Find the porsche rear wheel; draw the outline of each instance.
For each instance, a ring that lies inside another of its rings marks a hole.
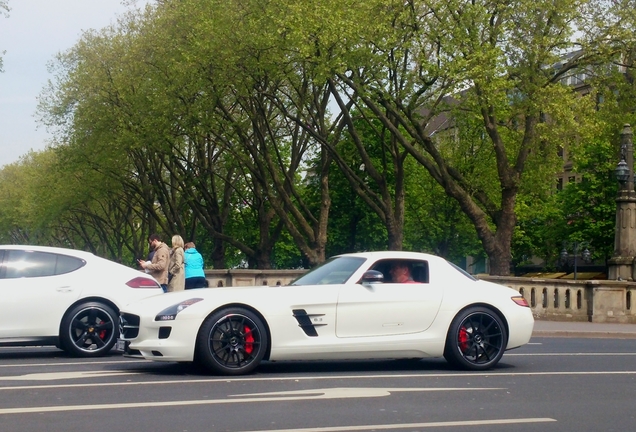
[[[472,307],[463,311],[456,316],[451,324],[447,337],[444,356],[449,363],[460,368],[471,370],[485,370],[494,367],[502,357],[507,343],[507,333],[502,321],[496,313],[486,307]]]
[[[118,314],[109,306],[99,302],[88,302],[77,305],[66,314],[62,322],[60,333],[60,346],[70,354],[80,357],[93,357],[106,355],[115,344],[118,331]]]
[[[219,311],[207,318],[204,322],[197,336],[196,353],[196,359],[200,364],[214,372],[229,375],[237,375],[250,373],[259,365],[265,354],[268,342],[268,337],[265,327],[260,318],[250,311],[242,308],[228,308]]]

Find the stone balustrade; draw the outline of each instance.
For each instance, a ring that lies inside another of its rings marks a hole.
[[[597,280],[546,279],[479,275],[480,278],[513,288],[523,295],[530,305],[536,319],[563,321],[584,321],[604,323],[636,323],[636,313],[634,309],[633,298],[636,293],[636,282]],[[237,286],[286,285],[307,271],[303,269],[287,270],[218,269],[205,271],[210,287]]]
[[[210,287],[245,286],[265,286],[286,285],[306,272],[306,269],[288,270],[264,270],[242,269],[218,269],[204,271]]]
[[[536,279],[532,278],[480,275],[479,278],[511,287],[521,293],[530,305],[536,319],[563,321],[585,321],[603,323],[636,323],[636,314],[634,310],[633,297],[636,292],[636,282],[599,280]]]

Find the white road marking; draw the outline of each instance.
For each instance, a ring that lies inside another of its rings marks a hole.
[[[381,397],[388,396],[393,392],[422,392],[445,391],[463,391],[502,390],[506,388],[384,388],[356,387],[339,388],[307,389],[301,390],[259,393],[231,395],[228,396],[232,397],[285,396],[290,396],[289,400],[295,400],[295,396],[303,398],[322,399],[356,398],[371,397]]]
[[[2,381],[46,381],[70,379],[79,379],[101,377],[128,375],[134,375],[139,374],[138,372],[118,371],[68,371],[70,372],[39,373],[16,376],[3,377]]]
[[[60,412],[104,410],[158,407],[167,407],[205,405],[287,401],[310,400],[340,399],[370,397],[379,397],[390,396],[392,392],[400,392],[404,391],[412,392],[455,391],[475,391],[498,390],[502,388],[425,388],[413,389],[409,388],[403,389],[390,388],[385,390],[371,388],[368,394],[365,388],[356,388],[350,389],[342,388],[329,389],[309,390],[298,392],[275,392],[272,397],[265,397],[266,394],[260,394],[264,397],[238,397],[243,395],[236,395],[235,399],[190,400],[178,401],[131,402],[111,404],[78,405],[10,408],[0,409],[0,415],[15,414]]]
[[[497,419],[487,420],[465,421],[432,422],[426,423],[383,424],[346,426],[305,428],[267,430],[245,431],[246,432],[342,432],[355,431],[378,430],[388,430],[437,427],[451,427],[474,426],[505,425],[531,423],[556,422],[556,419],[548,418],[521,418],[517,419]]]
[[[126,360],[124,361],[102,361],[80,362],[45,363],[40,363],[4,364],[0,364],[0,368],[14,368],[37,367],[51,367],[74,366],[120,364],[118,365],[124,364],[125,365],[139,363],[143,363],[156,365],[159,363],[148,360]],[[589,353],[579,352],[577,353],[506,353],[504,357],[543,356],[565,356],[563,357],[572,356],[636,356],[636,352],[620,353],[597,353],[599,352]],[[540,343],[530,343],[526,345],[543,345]],[[426,358],[421,359],[426,361]]]
[[[79,362],[48,363],[36,363],[8,364],[4,364],[0,365],[0,368],[27,367],[41,367],[64,366],[80,366],[104,364],[122,364],[143,363],[147,363],[149,364],[154,362],[148,360],[129,360],[125,361],[101,361]]]
[[[219,378],[166,380],[160,381],[93,383],[73,384],[32,385],[22,386],[8,386],[0,387],[0,391],[5,390],[34,390],[68,388],[124,386],[164,385],[173,384],[205,384],[220,383],[294,381],[347,380],[399,378],[412,379],[417,378],[421,379],[436,378],[478,378],[483,377],[492,378],[496,377],[553,376],[628,375],[636,375],[636,371],[573,371],[551,372],[514,372],[504,373],[483,372],[420,374],[398,374],[331,376],[294,376],[286,377],[282,376],[270,377],[255,376],[236,378]],[[0,378],[1,382],[7,378]],[[15,376],[13,381],[18,381]]]
[[[507,357],[515,356],[519,357],[528,356],[530,357],[535,356],[565,356],[563,357],[572,356],[636,356],[636,353],[556,353],[558,354],[552,353],[508,353],[504,355]]]

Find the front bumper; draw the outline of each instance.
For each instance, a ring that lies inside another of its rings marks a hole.
[[[117,347],[122,350],[125,357],[140,358],[157,361],[167,361],[186,362],[193,361],[197,335],[201,323],[197,320],[182,319],[170,321],[155,321],[153,317],[145,317],[123,312],[120,317],[120,336]]]

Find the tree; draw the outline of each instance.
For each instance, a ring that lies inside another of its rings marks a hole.
[[[4,15],[7,17],[10,10],[8,6],[8,0],[0,0],[0,16]],[[3,63],[2,58],[0,55],[0,72],[4,71],[3,70]],[[1,54],[5,54],[5,51],[1,51]]]
[[[318,8],[312,2],[311,9],[322,11],[333,8],[319,24],[311,23],[312,31],[305,32],[301,53],[331,72],[337,88],[333,93],[373,113],[392,134],[404,149],[415,158],[458,204],[471,221],[490,260],[491,272],[495,274],[510,274],[511,242],[517,219],[514,205],[526,179],[538,179],[532,172],[543,167],[531,160],[556,154],[558,146],[571,140],[571,131],[585,129],[579,114],[588,112],[593,105],[560,82],[569,72],[608,60],[618,49],[609,22],[603,35],[586,33],[576,42],[575,27],[587,17],[582,6],[593,6],[593,1],[462,1],[450,0],[394,2],[368,2],[362,7],[325,0]],[[488,148],[497,182],[495,189],[476,185],[469,180],[437,144],[429,127],[441,114],[461,110],[479,120]],[[293,22],[306,15],[319,19],[309,10],[296,5],[284,18]],[[553,170],[541,179],[546,182],[557,173],[552,164]],[[578,49],[574,55],[563,57],[564,53]],[[449,96],[458,103],[449,104]]]

